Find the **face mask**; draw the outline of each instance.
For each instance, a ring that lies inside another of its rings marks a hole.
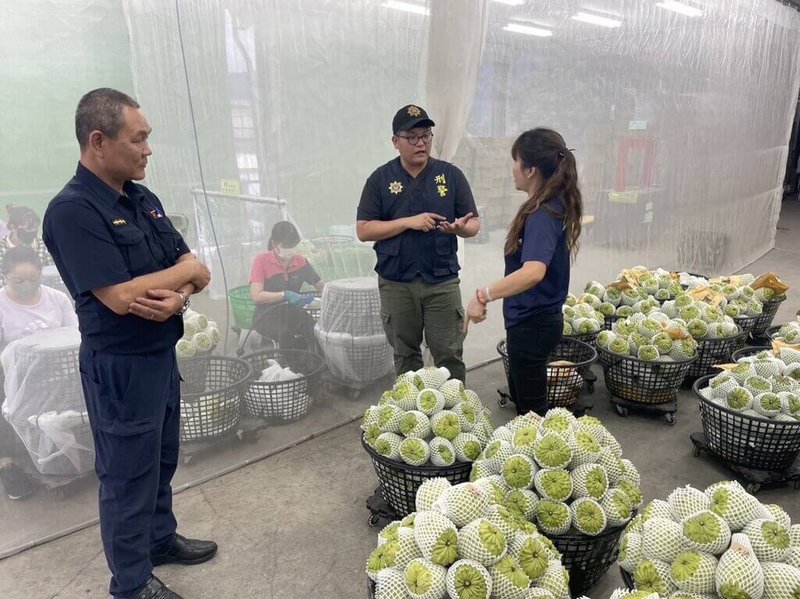
[[[277,248],[275,250],[279,257],[289,260],[298,254],[297,248]]]
[[[41,282],[33,282],[28,281],[20,283],[7,283],[14,294],[14,295],[22,299],[29,299],[35,296],[41,286]]]
[[[20,229],[16,229],[16,234],[18,238],[23,244],[28,245],[32,244],[36,237],[37,230],[32,231]]]

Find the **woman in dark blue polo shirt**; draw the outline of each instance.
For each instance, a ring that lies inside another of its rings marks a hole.
[[[505,277],[476,291],[467,309],[468,322],[480,322],[486,318],[487,304],[503,297],[503,309],[507,338],[510,393],[519,414],[533,411],[542,415],[548,410],[546,370],[548,357],[560,341],[563,330],[562,308],[569,290],[570,264],[577,250],[581,230],[582,202],[575,160],[560,134],[548,129],[538,128],[522,133],[512,146],[511,153],[514,163],[512,171],[516,188],[527,193],[528,199],[520,207],[509,228],[505,246]]]

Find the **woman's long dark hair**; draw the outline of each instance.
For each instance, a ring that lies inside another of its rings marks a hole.
[[[578,241],[581,231],[582,209],[582,196],[578,186],[578,177],[575,159],[572,152],[567,147],[561,135],[555,131],[544,128],[537,128],[522,133],[514,142],[511,149],[511,155],[515,162],[518,158],[526,168],[535,167],[542,176],[543,184],[535,194],[521,205],[509,228],[504,251],[506,256],[515,253],[518,249],[518,243],[523,233],[527,216],[536,211],[543,203],[552,198],[559,197],[563,200],[565,209],[563,213],[567,244],[573,260],[578,250]],[[546,205],[545,208],[558,215],[563,215]]]
[[[274,250],[278,243],[285,247],[294,247],[298,245],[300,241],[300,236],[295,226],[290,221],[279,221],[273,226],[268,244],[268,250]]]

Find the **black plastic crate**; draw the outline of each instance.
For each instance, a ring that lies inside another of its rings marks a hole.
[[[242,358],[252,368],[252,379],[246,387],[243,397],[243,402],[249,414],[267,419],[271,421],[288,422],[299,419],[308,412],[319,389],[320,378],[324,363],[323,358],[315,353],[303,350],[291,350],[269,349],[248,354]],[[268,365],[268,360],[274,360],[283,367],[288,367],[300,377],[290,380],[269,382],[257,380]]]
[[[472,462],[455,462],[452,466],[446,467],[424,466],[412,466],[400,461],[391,460],[377,453],[364,439],[362,434],[362,445],[371,458],[380,486],[384,498],[401,519],[416,510],[416,496],[417,490],[422,483],[433,478],[446,478],[453,485],[469,481],[472,466]]]
[[[734,465],[758,470],[777,471],[786,471],[791,467],[800,452],[800,422],[782,422],[763,417],[749,416],[722,406],[702,396],[699,391],[707,386],[711,375],[700,379],[694,383],[693,390],[698,397],[703,431],[710,450],[724,461]]]
[[[601,347],[597,347],[598,356],[604,372],[606,387],[612,395],[631,402],[647,404],[658,404],[676,401],[678,390],[692,364],[696,360],[696,356],[686,360],[666,362],[640,360],[631,356],[622,356],[611,352]]]

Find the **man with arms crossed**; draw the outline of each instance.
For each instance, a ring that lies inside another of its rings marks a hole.
[[[44,217],[44,241],[76,305],[82,339],[79,362],[83,389],[96,449],[96,472],[100,482],[99,509],[103,546],[112,577],[109,591],[116,597],[143,599],[181,599],[152,574],[152,567],[168,563],[197,564],[212,558],[218,549],[216,543],[188,539],[175,533],[177,524],[172,509],[171,480],[178,463],[180,403],[179,377],[174,348],[183,331],[182,313],[188,308],[189,296],[208,285],[211,273],[197,261],[166,215],[159,199],[145,187],[132,182],[143,179],[151,150],[147,142],[151,129],[136,101],[121,92],[104,88],[88,92],[78,103],[75,122],[81,153],[76,174],[50,203]]]

